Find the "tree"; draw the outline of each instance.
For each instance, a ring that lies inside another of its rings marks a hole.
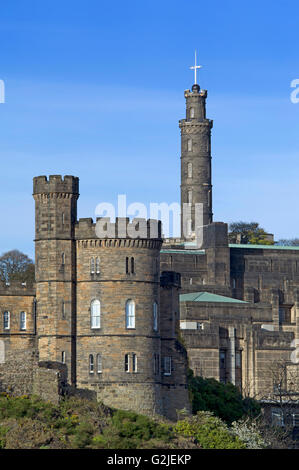
[[[0,280],[7,282],[11,281],[16,280],[29,283],[34,282],[35,276],[35,269],[33,261],[25,254],[17,250],[12,250],[5,253],[0,257]]]
[[[296,238],[292,239],[282,239],[278,240],[275,244],[277,245],[284,246],[299,246],[299,238]]]
[[[255,244],[273,245],[274,241],[269,239],[267,232],[263,228],[259,226],[259,223],[255,222],[246,222],[240,221],[238,222],[234,222],[229,225],[229,239],[230,243]]]
[[[192,412],[196,413],[201,410],[213,412],[217,416],[229,424],[240,419],[245,416],[255,417],[260,414],[260,407],[257,401],[250,398],[243,399],[242,395],[237,387],[230,383],[225,384],[220,382],[213,378],[203,379],[205,378],[199,376],[193,377],[193,371],[189,371],[188,382],[192,405]]]

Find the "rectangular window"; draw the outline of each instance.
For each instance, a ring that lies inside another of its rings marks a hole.
[[[26,330],[26,314],[25,312],[21,312],[20,315],[20,330]]]
[[[64,365],[65,363],[65,351],[62,351],[61,357],[61,361]]]
[[[133,372],[135,372],[136,374],[137,370],[137,358],[136,354],[133,353],[132,356],[132,366]]]
[[[172,362],[171,357],[164,357],[164,375],[166,376],[170,376],[172,371],[171,370]]]
[[[4,311],[3,321],[4,329],[8,330],[9,328],[10,330],[10,312],[6,311],[5,313]]]
[[[90,355],[89,356],[89,373],[92,374],[94,373],[94,358],[92,354]]]
[[[93,274],[95,273],[95,263],[94,258],[91,258],[90,263],[90,273]]]
[[[102,373],[102,358],[101,354],[97,354],[97,373]]]
[[[98,258],[96,258],[96,274],[100,274],[100,259]]]
[[[272,425],[275,426],[284,426],[284,423],[283,414],[281,410],[272,410]]]
[[[125,357],[125,372],[130,372],[129,356],[129,354],[126,354]]]

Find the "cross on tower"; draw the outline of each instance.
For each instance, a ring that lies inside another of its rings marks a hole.
[[[195,62],[194,66],[191,66],[190,69],[194,70],[194,84],[197,84],[197,69],[199,69],[203,67],[199,65],[196,65],[196,49],[195,51]]]

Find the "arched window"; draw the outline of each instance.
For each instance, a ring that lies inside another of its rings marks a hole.
[[[95,273],[95,262],[94,258],[91,258],[90,263],[90,273],[93,274]]]
[[[126,328],[130,329],[131,328],[135,328],[135,302],[131,299],[126,302]]]
[[[26,312],[23,312],[23,310],[20,314],[20,330],[26,330]]]
[[[154,331],[158,331],[158,306],[157,302],[154,302],[153,305],[153,327]]]
[[[188,152],[191,152],[192,150],[192,139],[188,139],[187,144]]]
[[[188,168],[188,178],[192,178],[192,163],[188,163],[187,170]]]
[[[89,357],[89,373],[92,374],[94,373],[94,358],[92,354],[90,354]]]
[[[97,373],[102,373],[102,356],[101,354],[97,354]]]
[[[100,272],[100,260],[97,256],[96,261],[96,274],[99,274]]]
[[[137,371],[137,356],[134,352],[132,355],[132,371],[136,373]]]
[[[194,109],[192,106],[190,109],[190,117],[191,119],[194,118]]]
[[[4,329],[8,330],[9,328],[10,330],[10,312],[6,311],[5,310],[3,317],[3,323]]]
[[[100,315],[101,317],[100,301],[98,300],[93,300],[91,303],[91,328],[100,328]]]

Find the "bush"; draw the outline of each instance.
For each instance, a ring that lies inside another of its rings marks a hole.
[[[233,434],[222,420],[209,412],[199,411],[196,415],[177,422],[174,428],[177,433],[184,436],[195,438],[200,446],[205,449],[244,449],[246,446],[239,437]]]
[[[260,413],[260,406],[255,400],[247,398],[243,399],[241,394],[237,387],[230,383],[224,384],[212,378],[206,379],[198,376],[194,377],[193,375],[193,371],[189,371],[188,382],[189,391],[192,404],[192,411],[195,415],[199,411],[210,411],[229,424],[242,418],[244,415],[254,417],[258,416]]]
[[[243,441],[248,449],[262,449],[267,447],[267,446],[261,434],[256,420],[251,420],[247,418],[234,423],[233,421],[231,431]]]

